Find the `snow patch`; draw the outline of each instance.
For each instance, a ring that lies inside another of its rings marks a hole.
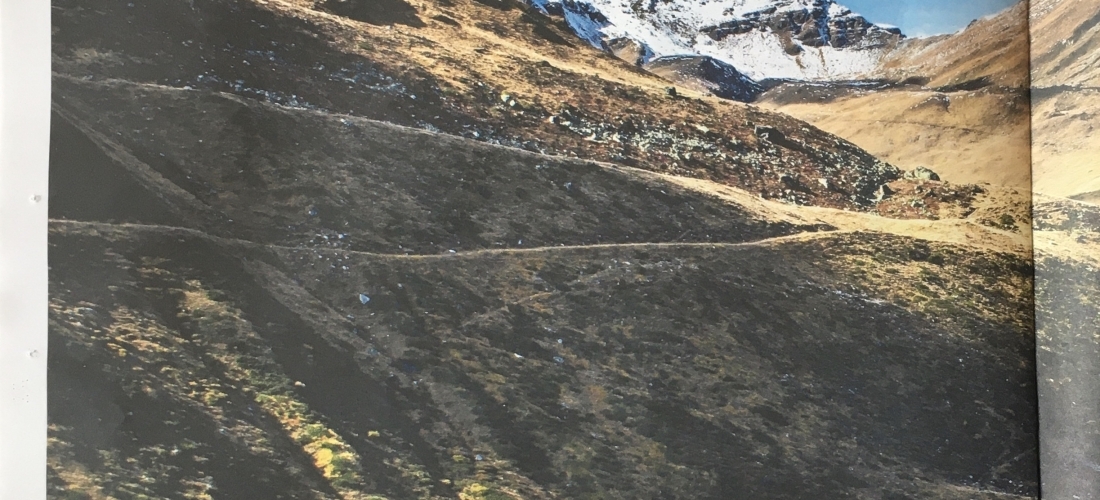
[[[848,8],[831,0],[528,0],[542,12],[552,12],[559,6],[567,23],[579,37],[598,48],[605,48],[607,41],[622,38],[632,39],[647,49],[645,60],[678,55],[705,55],[728,64],[754,79],[775,78],[814,80],[855,78],[874,69],[885,50],[873,47],[847,46],[839,48],[815,41],[816,48],[793,39],[786,33],[777,33],[763,23],[748,31],[712,38],[703,30],[748,21],[755,22],[762,18],[788,12],[795,16],[805,16],[804,12],[817,12],[817,28],[822,31],[822,42],[828,42],[829,22],[837,19],[842,25],[847,17],[861,17]],[[868,23],[869,28],[901,33],[893,26]],[[838,40],[847,40],[849,33],[842,31],[836,33]]]

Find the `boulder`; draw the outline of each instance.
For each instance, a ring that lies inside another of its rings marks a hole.
[[[913,170],[906,173],[904,178],[911,179],[924,180],[937,181],[941,180],[938,174],[928,168],[923,166],[919,166]]]
[[[627,37],[621,37],[602,42],[604,49],[616,57],[633,65],[640,66],[647,62],[653,55],[652,51],[643,43]]]
[[[874,194],[874,201],[878,202],[887,199],[895,193],[887,184],[881,184]]]

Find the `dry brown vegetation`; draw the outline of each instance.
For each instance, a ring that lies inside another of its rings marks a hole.
[[[205,491],[236,498],[243,487],[298,497],[369,493],[391,498],[440,497],[484,491],[530,498],[605,495],[627,498],[662,494],[676,498],[784,495],[810,490],[862,496],[889,490],[904,496],[970,497],[987,488],[1016,491],[1015,479],[1035,464],[1013,450],[1029,441],[1027,426],[1003,425],[1029,418],[1030,348],[1026,260],[1010,254],[975,254],[962,248],[866,233],[754,244],[584,247],[445,256],[379,256],[343,250],[271,249],[248,242],[210,239],[195,231],[58,222],[53,227],[56,376],[51,379],[61,397],[53,409],[59,487],[88,492],[75,478],[110,492],[201,498]],[[119,458],[103,461],[80,458],[97,446],[83,438],[95,432]],[[959,410],[968,422],[945,430],[941,420]],[[136,437],[147,453],[121,446]],[[836,462],[866,464],[837,471]],[[76,398],[72,386],[98,398]],[[971,480],[986,486],[955,489]],[[337,468],[327,452],[344,458]]]
[[[686,91],[670,97],[666,82],[574,40],[560,24],[510,0],[399,1],[203,0],[142,3],[54,1],[55,105],[51,175],[50,487],[53,498],[537,499],[542,498],[1033,498],[1037,491],[1028,215],[1011,188],[967,185],[977,179],[902,180],[902,171],[846,140],[786,115]],[[872,198],[884,183],[896,193],[880,203]],[[1002,98],[978,93],[974,103]]]
[[[1035,191],[1044,195],[1067,197],[1094,202],[1099,199],[1100,186],[1095,165],[1096,151],[1100,151],[1100,146],[1093,131],[1097,121],[1094,111],[1098,101],[1095,46],[1100,42],[1099,15],[1095,5],[1085,2],[1065,0],[1034,2],[1032,16],[1032,50],[1034,90],[1034,161]]]
[[[790,114],[849,140],[886,161],[908,170],[924,166],[936,171],[944,180],[961,184],[985,184],[1019,190],[1021,203],[1026,203],[1031,183],[1030,117],[1028,65],[1027,2],[1023,2],[991,18],[978,20],[957,34],[907,40],[883,61],[880,71],[872,76],[902,82],[885,90],[873,89],[850,90],[841,88],[822,93],[779,87],[762,96],[762,107]]]
[[[761,105],[808,121],[829,132],[847,138],[872,153],[907,171],[922,166],[936,171],[943,179],[960,184],[989,184],[1014,188],[1025,191],[1030,189],[1030,107],[1026,92],[1001,92],[989,88],[977,91],[939,92],[930,90],[908,89],[863,92],[823,103],[807,102],[781,103],[771,102],[767,93]]]
[[[1096,308],[1097,285],[1100,281],[1100,236],[1097,232],[1100,215],[1096,162],[1100,146],[1092,129],[1096,126],[1097,86],[1096,46],[1100,41],[1100,9],[1095,3],[1072,0],[1040,0],[1031,3],[1032,77],[1034,83],[1033,152],[1035,203],[1036,316],[1040,399],[1044,409],[1042,423],[1043,491],[1046,496],[1077,496],[1084,500],[1100,499],[1095,465],[1100,458],[1099,434],[1094,417],[1100,407],[1093,385],[1100,371],[1095,361],[1100,344],[1097,337]]]
[[[990,85],[1015,89],[1025,89],[1029,86],[1028,31],[1029,2],[1018,2],[1007,10],[987,18],[975,20],[963,30],[955,34],[911,39],[904,42],[898,50],[888,55],[880,70],[883,76],[901,79],[912,77],[928,78],[928,87],[964,90],[968,87],[980,87]]]
[[[102,5],[108,11],[121,10],[106,19],[81,7],[63,8],[56,14],[55,69],[76,77],[109,78],[222,91],[292,106],[314,107],[536,151],[608,161],[666,173],[714,180],[792,203],[860,209],[869,205],[869,192],[897,176],[897,170],[851,144],[787,116],[728,101],[687,92],[671,99],[664,90],[670,83],[570,38],[566,30],[513,0],[487,4],[468,0],[450,4],[427,2],[417,6],[419,24],[373,24],[313,9],[312,2],[266,2],[197,0],[190,5]],[[778,131],[785,141],[762,141],[755,132],[757,126]],[[101,24],[91,37],[81,33],[92,19]],[[836,189],[821,189],[816,179],[833,178]],[[178,42],[166,47],[165,35]],[[442,15],[455,23],[433,20]]]

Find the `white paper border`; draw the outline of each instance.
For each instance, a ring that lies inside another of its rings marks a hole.
[[[50,109],[50,0],[0,0],[0,499],[29,500],[46,498],[46,400],[47,318],[47,201]]]

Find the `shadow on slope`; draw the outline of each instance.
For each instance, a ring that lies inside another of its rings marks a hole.
[[[78,450],[87,435],[121,435],[105,447],[122,457],[135,451],[110,444],[134,440],[153,450],[183,439],[202,453],[259,457],[250,474],[270,478],[283,466],[297,489],[373,492],[392,498],[480,491],[521,498],[740,498],[898,497],[1005,498],[1002,494],[1035,495],[1033,348],[1028,326],[982,308],[1025,309],[1006,293],[1030,271],[1020,258],[935,246],[939,263],[922,261],[911,240],[873,235],[822,236],[816,240],[743,246],[699,245],[520,250],[437,257],[372,256],[339,250],[263,250],[251,244],[214,243],[180,230],[138,230],[80,223],[54,223],[51,241],[54,363],[80,365],[79,376],[134,398],[152,390],[168,408],[179,406],[217,424],[174,427],[170,440],[133,421],[59,420],[55,437]],[[182,478],[211,474],[220,485],[225,471],[148,452],[127,468],[74,455],[63,469],[113,473],[123,479],[165,470]],[[954,309],[943,317],[892,305],[878,285],[905,296],[953,294]],[[945,291],[915,290],[908,273],[935,266]],[[851,258],[888,272],[880,278],[851,271]],[[317,440],[344,458],[339,469],[328,468]],[[175,426],[179,419],[167,410],[148,426]],[[301,430],[300,419],[320,426],[314,434]],[[980,276],[1002,276],[1002,283],[982,285]],[[60,379],[56,398],[74,380]],[[94,319],[109,317],[120,324],[108,326]],[[290,441],[260,437],[286,435]]]
[[[389,29],[341,20],[312,8],[313,2],[255,2],[240,0],[196,0],[189,2],[54,1],[54,69],[73,78],[100,80],[114,79],[232,93],[249,99],[349,114],[537,151],[626,164],[658,172],[709,179],[796,204],[867,210],[877,187],[896,179],[901,172],[851,144],[780,114],[697,98],[668,99],[663,90],[667,83],[578,43],[572,46],[549,35],[565,31],[529,9],[497,8],[471,0],[418,4],[426,26]],[[772,127],[801,145],[793,149],[758,140],[753,133],[755,125]],[[818,179],[829,180],[831,188],[824,188]]]
[[[667,56],[654,59],[642,66],[648,71],[681,85],[703,93],[710,93],[718,97],[746,102],[753,102],[763,90],[760,84],[741,73],[733,66],[708,56]]]
[[[142,222],[167,225],[180,225],[179,219],[169,212],[164,202],[143,186],[78,128],[55,112],[51,118],[49,185],[49,218],[79,219],[115,222]]]
[[[676,186],[653,175],[580,160],[546,156],[368,120],[254,103],[229,95],[120,84],[86,84],[57,79],[59,105],[90,121],[83,126],[101,130],[105,150],[125,150],[143,164],[138,169],[171,182],[178,198],[194,199],[192,204],[220,215],[224,221],[213,226],[194,216],[183,225],[259,242],[397,253],[438,253],[452,250],[634,242],[737,242],[824,228],[764,220],[744,208]]]
[[[1100,328],[1097,321],[1100,311],[1093,299],[1099,292],[1100,275],[1094,264],[1040,251],[1036,257],[1036,314],[1040,400],[1042,405],[1042,428],[1043,494],[1052,498],[1076,496],[1084,500],[1097,500],[1100,483],[1095,472],[1100,461],[1100,430],[1094,417],[1100,409],[1100,399],[1092,384],[1100,375],[1100,342],[1095,334]],[[1096,227],[1080,227],[1080,231],[1095,231]],[[1089,223],[1082,220],[1081,226]]]

